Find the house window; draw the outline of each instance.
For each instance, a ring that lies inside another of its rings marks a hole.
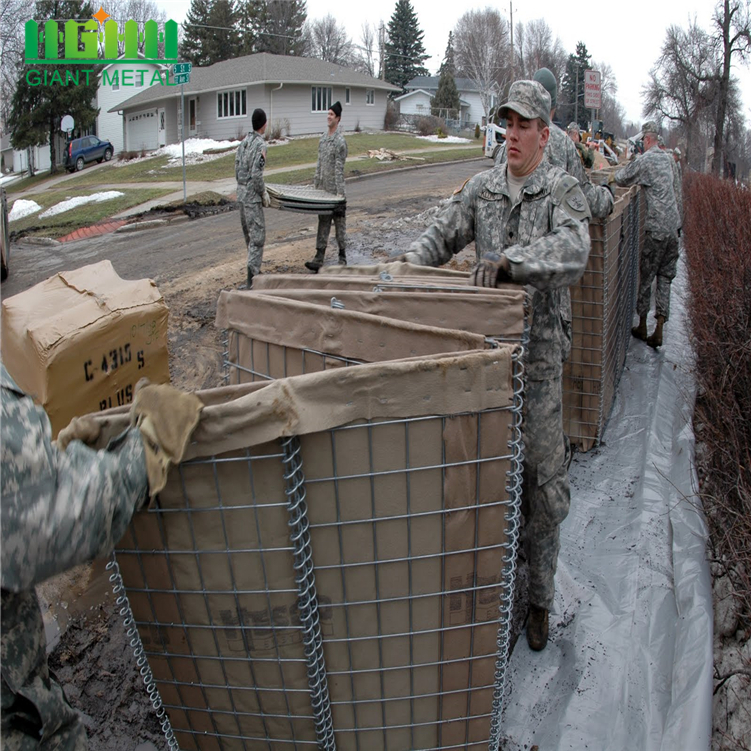
[[[235,90],[222,92],[217,92],[217,117],[221,119],[229,118],[242,117],[247,116],[247,108],[246,89]]]
[[[374,105],[375,101],[375,93],[374,89],[367,89],[366,92],[366,105]]]
[[[347,105],[351,104],[351,90],[348,86],[346,89],[345,87],[345,104],[348,104]]]
[[[332,103],[332,87],[318,87],[314,86],[312,89],[312,112],[327,112]]]

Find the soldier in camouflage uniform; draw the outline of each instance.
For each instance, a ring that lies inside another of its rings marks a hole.
[[[568,514],[570,499],[568,475],[569,446],[563,432],[561,377],[570,342],[562,314],[562,299],[584,271],[590,249],[588,204],[576,179],[548,162],[546,145],[549,134],[550,97],[538,82],[518,81],[512,85],[508,101],[501,110],[507,118],[507,163],[471,178],[453,197],[451,203],[404,255],[406,262],[439,267],[474,240],[479,263],[473,274],[474,284],[493,287],[502,282],[525,284],[532,301],[530,340],[525,362],[526,385],[523,429],[525,448],[524,507],[529,574],[530,609],[527,624],[527,641],[534,650],[544,649],[548,636],[548,614],[554,602],[554,578],[559,548],[559,526]]]
[[[340,102],[335,102],[327,112],[327,131],[319,140],[318,158],[313,187],[344,197],[345,193],[344,168],[347,156],[347,145],[342,133],[338,130],[341,118],[342,108]],[[333,215],[319,215],[315,258],[304,263],[309,270],[316,272],[322,267],[333,218],[337,243],[339,252],[337,261],[341,265],[346,265],[346,202],[336,209]]]
[[[679,249],[677,233],[680,225],[680,221],[674,187],[673,158],[658,147],[657,124],[649,120],[643,127],[644,152],[628,165],[611,175],[614,182],[622,186],[641,185],[645,193],[647,212],[645,223],[645,239],[640,258],[640,278],[636,309],[640,321],[638,326],[632,329],[632,334],[655,349],[663,344],[663,326],[669,317],[670,287],[676,272]],[[656,297],[656,327],[652,335],[647,336],[647,320],[651,299],[651,286],[657,276]]]
[[[78,564],[109,553],[125,531],[133,513],[145,503],[151,493],[163,487],[162,471],[166,482],[166,468],[159,469],[157,455],[161,448],[153,430],[133,427],[112,441],[105,450],[95,451],[83,443],[97,440],[99,424],[90,418],[77,418],[52,443],[50,422],[45,412],[20,390],[0,362],[2,437],[0,486],[2,501],[2,560],[1,713],[2,751],[30,751],[34,749],[80,751],[87,749],[86,733],[79,714],[70,706],[48,667],[44,626],[34,586]],[[183,411],[185,398],[196,399],[166,385],[140,391],[167,390],[162,409],[149,411],[152,424],[168,420],[180,434],[182,422],[169,416]]]
[[[263,208],[270,206],[270,199],[265,187],[263,175],[266,158],[266,145],[263,137],[267,123],[266,113],[261,109],[255,109],[251,119],[253,131],[247,135],[238,148],[235,161],[235,168],[237,183],[237,199],[241,204],[241,221],[246,244],[248,249],[247,264],[247,287],[251,288],[253,276],[259,274],[261,269],[265,239],[265,222]]]
[[[552,165],[560,167],[578,180],[587,200],[592,218],[598,219],[605,218],[612,212],[614,204],[614,192],[606,185],[601,186],[593,184],[583,167],[582,160],[576,147],[564,131],[552,122],[557,104],[557,82],[552,72],[546,68],[541,68],[534,74],[533,79],[539,82],[547,90],[551,100],[550,121],[550,135],[546,151],[547,158]],[[495,160],[496,165],[506,162],[506,149],[500,148]]]

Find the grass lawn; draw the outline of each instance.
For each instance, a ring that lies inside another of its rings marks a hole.
[[[46,218],[40,218],[40,214],[46,209],[73,196],[89,195],[99,191],[91,190],[86,191],[72,190],[67,183],[65,189],[53,191],[46,191],[23,197],[27,200],[34,200],[42,207],[40,211],[16,221],[11,222],[9,226],[11,232],[50,237],[62,237],[80,228],[93,225],[124,210],[171,192],[164,189],[122,190],[123,196],[99,203],[86,204]],[[11,200],[8,206],[12,206]]]
[[[349,157],[364,156],[368,151],[383,148],[399,152],[428,149],[437,154],[444,153],[445,159],[436,158],[435,161],[449,161],[459,158],[466,158],[467,153],[476,150],[480,155],[481,141],[472,141],[462,148],[460,144],[427,141],[408,134],[386,133],[353,133],[346,135]],[[138,161],[119,167],[111,167],[89,172],[85,171],[65,183],[71,188],[134,182],[182,181],[182,163],[174,162],[168,167],[169,157],[164,156]],[[267,153],[266,170],[316,163],[319,136],[295,139],[283,144],[270,146]],[[235,151],[211,161],[186,166],[186,180],[208,181],[234,177],[234,167]],[[394,163],[381,163],[387,165],[379,169],[394,169]],[[360,171],[378,171],[359,167]]]

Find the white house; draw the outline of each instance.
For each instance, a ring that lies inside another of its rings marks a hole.
[[[475,82],[467,78],[455,78],[456,86],[460,97],[462,122],[463,127],[473,127],[478,124],[485,126],[485,115],[482,105],[479,90]],[[400,101],[400,111],[406,115],[402,102],[409,94],[422,92],[421,97],[414,100],[414,105],[408,101],[406,106],[409,109],[424,101],[426,96],[428,100],[427,113],[430,113],[429,98],[437,93],[439,81],[439,76],[418,76],[409,81],[405,87],[406,93],[395,101]],[[497,104],[495,97],[491,103],[491,107]]]
[[[115,156],[124,149],[125,135],[124,119],[118,106],[144,89],[149,87],[155,75],[161,74],[163,81],[167,71],[167,67],[152,63],[119,63],[112,63],[104,68],[100,75],[96,101],[96,105],[99,109],[96,125],[96,135],[103,140],[108,140],[113,144]]]
[[[269,124],[284,124],[288,134],[295,135],[322,133],[326,128],[326,114],[332,103],[339,101],[342,105],[342,127],[346,130],[383,130],[388,95],[399,88],[386,82],[348,68],[316,59],[260,53],[223,61],[207,67],[193,67],[189,83],[184,85],[185,117],[185,137],[201,137],[223,140],[243,137],[251,128],[251,114],[256,107],[264,108]],[[161,143],[179,143],[181,116],[181,86],[154,83],[109,110],[122,113],[124,120],[124,150],[156,149]]]
[[[436,94],[422,89],[416,89],[407,92],[394,100],[398,104],[400,114],[414,118],[431,115],[431,98]],[[470,127],[475,124],[471,121],[471,104],[460,97],[460,115],[461,127]]]

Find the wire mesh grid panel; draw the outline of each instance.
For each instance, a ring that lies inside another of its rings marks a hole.
[[[514,360],[514,400],[505,408],[458,415],[360,422],[321,432],[183,463],[160,497],[159,507],[137,516],[118,549],[118,562],[151,670],[180,749],[287,749],[292,748],[393,749],[493,747],[505,677],[519,510],[521,377],[518,358]]]
[[[631,315],[630,310],[635,294],[634,270],[638,255],[638,246],[633,242],[639,217],[638,207],[639,189],[633,188],[620,193],[613,213],[605,220],[590,222],[591,248],[587,267],[580,281],[571,288],[572,314],[572,347],[570,356],[564,367],[563,398],[564,430],[583,452],[599,443],[610,411],[628,347]]]

